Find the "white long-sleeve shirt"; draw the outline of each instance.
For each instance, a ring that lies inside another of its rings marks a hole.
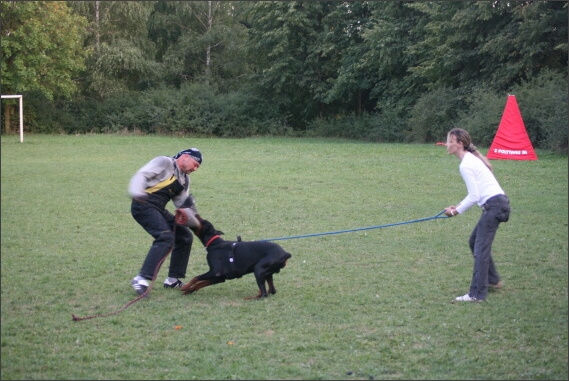
[[[470,152],[466,152],[459,166],[460,173],[466,185],[468,193],[466,197],[459,204],[456,209],[458,213],[462,214],[476,203],[481,207],[490,198],[497,195],[505,193],[494,176],[492,172],[483,162]]]

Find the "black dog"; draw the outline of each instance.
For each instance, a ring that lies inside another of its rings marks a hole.
[[[225,233],[215,229],[211,223],[196,215],[201,226],[191,228],[207,250],[207,260],[210,270],[193,278],[190,282],[181,287],[182,293],[185,295],[196,291],[204,287],[225,282],[225,280],[240,278],[245,274],[254,273],[259,290],[258,295],[244,299],[258,299],[277,293],[273,283],[273,274],[278,273],[286,264],[291,255],[277,244],[266,241],[225,241],[219,236]],[[265,284],[268,283],[268,293]]]

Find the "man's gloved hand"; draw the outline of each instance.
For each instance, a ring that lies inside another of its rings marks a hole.
[[[181,225],[186,226],[193,229],[197,229],[201,227],[201,224],[199,220],[199,217],[195,211],[191,208],[177,208],[175,214],[175,220],[177,224]]]

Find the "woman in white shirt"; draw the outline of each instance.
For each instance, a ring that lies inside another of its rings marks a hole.
[[[454,301],[484,301],[487,296],[489,287],[498,289],[503,285],[492,258],[491,247],[500,222],[508,222],[510,211],[509,199],[497,181],[492,172],[492,167],[488,159],[481,154],[471,142],[471,138],[467,131],[459,128],[454,128],[448,132],[446,145],[448,154],[453,154],[461,160],[459,167],[460,173],[466,185],[468,194],[458,205],[445,208],[445,215],[452,217],[463,213],[477,203],[482,209],[482,214],[469,239],[469,245],[474,258],[474,268],[469,293],[458,297]]]

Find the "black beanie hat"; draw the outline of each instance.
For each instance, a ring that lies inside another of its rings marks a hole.
[[[184,154],[187,154],[195,160],[201,165],[203,160],[201,152],[196,148],[190,148],[179,152],[179,153],[174,156],[174,159],[177,159]]]

